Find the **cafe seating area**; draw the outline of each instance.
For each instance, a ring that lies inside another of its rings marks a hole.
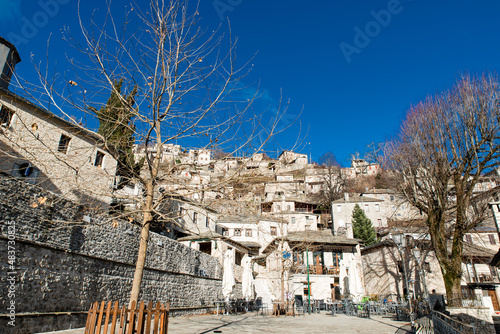
[[[330,300],[332,299],[307,299],[303,300],[301,295],[292,300],[287,300],[283,302],[279,300],[272,300],[271,303],[263,303],[260,298],[256,300],[248,301],[240,299],[225,301],[218,301],[214,302],[215,309],[214,313],[218,315],[231,315],[252,312],[257,316],[302,316],[308,314],[324,312],[325,315],[333,317],[339,314],[343,314],[349,316],[363,318],[369,318],[372,316],[386,316],[391,317],[398,321],[410,321],[412,313],[417,318],[424,316],[430,313],[427,303],[419,302],[412,303],[412,308],[407,301],[376,301],[368,300],[367,297],[358,302],[350,299]]]

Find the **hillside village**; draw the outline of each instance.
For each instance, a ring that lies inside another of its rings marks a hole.
[[[390,183],[390,174],[378,163],[353,156],[350,167],[313,163],[306,154],[285,149],[274,159],[259,150],[248,156],[238,156],[209,148],[188,148],[178,144],[133,145],[134,162],[156,159],[160,151],[158,175],[156,179],[154,218],[146,267],[149,271],[143,293],[151,298],[163,276],[185,275],[188,283],[170,283],[173,290],[189,284],[193,290],[208,277],[213,281],[206,296],[183,300],[182,291],[167,298],[180,314],[210,313],[214,301],[224,299],[221,278],[225,260],[229,258],[234,266],[235,288],[230,297],[251,300],[271,307],[273,301],[328,301],[346,299],[360,301],[365,297],[374,300],[404,300],[411,294],[415,300],[431,300],[430,294],[443,296],[446,292],[440,268],[434,253],[423,213],[408,204]],[[116,172],[119,168],[114,147],[106,144],[97,133],[49,111],[9,90],[10,71],[20,60],[15,47],[0,37],[2,53],[6,53],[0,90],[0,153],[1,186],[4,190],[0,213],[17,224],[19,232],[15,240],[35,257],[38,249],[43,249],[44,260],[22,263],[25,276],[40,281],[44,292],[37,306],[28,306],[17,311],[46,313],[87,311],[87,300],[78,305],[66,301],[56,306],[52,295],[64,292],[52,288],[48,281],[54,278],[48,267],[58,266],[59,251],[84,255],[98,262],[123,250],[107,248],[105,240],[119,240],[116,246],[131,244],[138,240],[142,208],[140,203],[146,191],[136,179],[126,180]],[[492,325],[492,317],[500,311],[500,275],[494,259],[500,244],[497,219],[500,219],[500,200],[491,191],[500,186],[500,176],[496,170],[481,179],[473,192],[489,195],[491,217],[464,235],[463,272],[461,284],[464,296],[481,306],[481,317]],[[103,278],[112,264],[103,266],[94,276],[58,278],[66,281],[68,294],[79,296],[88,293],[89,286],[77,291],[67,282],[77,285],[80,278],[92,287],[98,282],[109,287],[94,298],[110,297],[115,291],[112,283]],[[361,208],[376,232],[376,241],[368,245],[354,234],[353,216],[356,207]],[[18,289],[38,293],[36,285],[26,279]],[[251,291],[243,287],[244,273],[251,268]],[[65,229],[69,230],[68,247],[55,236]],[[167,244],[179,255],[174,261],[162,248]],[[94,246],[106,248],[106,255],[88,246],[100,238],[104,240]],[[2,226],[2,243],[8,242],[5,221]],[[126,291],[131,279],[129,270],[116,276],[127,277]],[[149,165],[143,164],[140,176],[146,178]],[[397,234],[403,238],[400,244],[395,241]],[[130,263],[119,257],[118,263]],[[138,249],[128,249],[134,256]],[[39,217],[33,222],[27,216]],[[168,260],[176,263],[170,269]]]

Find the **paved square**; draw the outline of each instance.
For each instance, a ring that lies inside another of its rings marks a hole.
[[[332,316],[325,312],[319,314],[304,315],[292,317],[277,317],[256,315],[255,313],[249,313],[237,315],[218,316],[214,315],[206,315],[186,317],[178,317],[170,318],[168,332],[174,334],[210,334],[220,333],[224,334],[255,333],[263,334],[286,333],[304,333],[308,334],[341,333],[373,333],[388,334],[396,333],[400,334],[409,333],[407,323],[395,321],[389,316],[373,316],[369,319],[347,316],[343,314]],[[49,332],[53,334],[84,334],[83,328],[63,331]]]

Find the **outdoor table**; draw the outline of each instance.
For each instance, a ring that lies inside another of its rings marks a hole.
[[[225,306],[226,302],[224,301],[214,301],[215,306],[216,304],[217,315],[219,315],[219,306],[222,306],[223,308],[223,310],[225,310]]]

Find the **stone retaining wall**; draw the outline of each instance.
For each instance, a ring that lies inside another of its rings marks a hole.
[[[447,310],[453,318],[470,325],[474,326],[475,330],[475,333],[490,334],[494,334],[496,333],[492,317],[489,308],[479,307],[472,308],[447,308]]]
[[[84,208],[37,187],[0,174],[0,265],[4,272],[9,268],[8,257],[8,236],[15,236],[15,274],[0,276],[0,287],[4,297],[11,285],[7,278],[15,276],[15,298],[0,298],[0,314],[7,314],[11,300],[15,300],[15,313],[46,313],[87,311],[92,301],[111,300],[127,303],[131,288],[137,255],[140,228],[129,223],[90,213]],[[216,259],[206,254],[194,250],[159,234],[151,233],[140,299],[147,301],[170,302],[173,309],[179,309],[178,314],[207,313],[207,306],[222,298],[222,268]],[[82,317],[65,316],[69,321],[51,321],[57,329],[62,328]],[[33,317],[16,316],[16,326],[20,322],[33,323]],[[236,287],[236,297],[241,296],[241,284]],[[0,327],[7,320],[6,316],[0,316]],[[92,222],[88,223],[88,217],[93,215]]]

